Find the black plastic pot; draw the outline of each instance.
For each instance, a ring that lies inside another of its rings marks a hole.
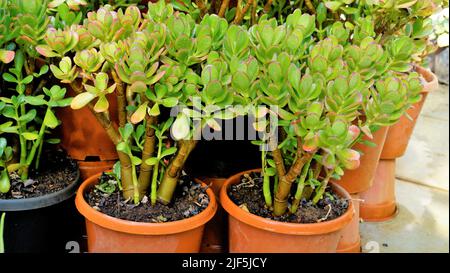
[[[24,199],[10,199],[6,200],[0,199],[0,212],[6,212],[6,216],[4,226],[4,235],[5,253],[62,253],[77,250],[79,244],[82,240],[84,221],[75,208],[74,197],[79,184],[79,172],[76,180],[66,188],[60,191],[43,196]]]

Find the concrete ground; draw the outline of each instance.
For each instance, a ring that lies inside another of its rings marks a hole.
[[[386,222],[374,223],[365,222],[361,224],[362,252],[449,252],[449,91],[447,85],[440,85],[439,89],[429,94],[415,128],[405,155],[397,160],[396,180],[396,193],[398,205],[398,213],[396,217]]]

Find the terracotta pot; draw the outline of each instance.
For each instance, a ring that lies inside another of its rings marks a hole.
[[[207,193],[210,199],[210,203],[208,207],[198,215],[182,220],[164,223],[145,223],[122,220],[104,214],[92,208],[84,199],[84,195],[87,190],[95,185],[98,181],[100,174],[96,174],[83,182],[78,191],[75,200],[77,209],[86,219],[86,227],[88,239],[88,252],[105,252],[127,253],[131,252],[148,253],[169,253],[173,252],[194,253],[199,251],[203,232],[204,226],[214,215],[217,209],[217,203],[213,191],[207,188]]]
[[[205,253],[222,253],[226,252],[226,236],[227,228],[226,230],[227,222],[226,214],[221,206],[219,206],[216,213],[212,219],[206,224],[202,240],[200,252]],[[210,186],[214,193],[217,199],[219,196],[220,189],[226,180],[225,178],[205,178],[201,180]]]
[[[366,135],[364,139],[372,142],[377,145],[373,147],[359,143],[357,143],[353,148],[363,153],[360,160],[360,165],[357,169],[353,170],[345,170],[345,174],[341,178],[341,179],[335,182],[341,186],[347,191],[352,194],[362,192],[367,190],[371,187],[372,183],[383,146],[386,138],[388,127],[381,127],[379,130],[373,133],[373,139],[369,139]]]
[[[58,108],[56,112],[57,117],[62,121],[60,128],[61,145],[73,159],[80,160],[93,160],[97,161],[114,160],[118,158],[115,145],[112,142],[103,128],[98,122],[95,117],[87,107],[78,110],[74,110],[69,107],[62,108]],[[117,124],[117,101],[114,94],[110,94],[107,96],[110,104],[111,116]],[[75,96],[74,91],[69,88],[67,96]]]
[[[413,120],[408,119],[406,115],[402,116],[397,123],[389,128],[388,132],[381,156],[382,159],[394,159],[403,156],[405,152],[417,120],[429,92],[436,90],[439,86],[438,79],[433,73],[421,67],[417,67],[416,69],[426,81],[422,93],[422,99],[411,107],[407,112],[412,119]]]
[[[112,168],[116,161],[112,160],[110,161],[78,161],[78,165],[80,170],[81,180],[83,181],[96,174],[104,172],[104,171],[112,169]]]
[[[350,223],[343,229],[339,243],[337,249],[337,253],[361,253],[361,246],[359,228],[360,220],[359,211],[360,203],[359,198],[359,194],[351,194],[352,201],[355,211],[355,213]]]
[[[228,189],[231,185],[239,182],[242,175],[252,171],[247,171],[235,175],[226,180],[222,188],[220,194],[220,198],[222,206],[229,214],[229,251],[232,253],[278,253],[282,252],[286,253],[307,252],[319,253],[326,252],[336,252],[337,247],[341,234],[343,228],[350,222],[354,212],[353,205],[351,201],[347,211],[343,215],[336,219],[319,223],[306,224],[288,223],[280,222],[264,218],[245,211],[238,207],[228,196]],[[333,182],[332,187],[338,194],[348,199],[352,197],[341,187]]]
[[[378,221],[385,221],[393,218],[396,214],[395,181],[395,159],[393,160],[380,160],[376,173],[372,187],[368,190],[360,194],[360,198],[363,200],[360,205],[360,217],[365,221],[371,222]]]

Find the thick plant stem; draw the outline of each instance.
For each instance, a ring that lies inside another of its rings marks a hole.
[[[289,195],[292,184],[301,172],[303,167],[310,159],[313,155],[313,153],[308,153],[304,155],[302,153],[302,148],[300,137],[297,140],[297,158],[294,163],[290,168],[288,173],[285,175],[280,177],[278,188],[277,192],[274,199],[274,213],[276,216],[280,216],[285,213],[287,208],[288,204],[287,200]]]
[[[270,11],[272,4],[273,0],[268,0],[264,7],[264,12],[267,13]]]
[[[269,142],[269,146],[272,152],[272,155],[275,163],[278,176],[281,177],[285,175],[286,171],[284,164],[284,162],[281,151],[278,147],[277,143],[276,143],[275,139],[271,138],[270,138]]]
[[[154,153],[156,140],[155,133],[155,129],[151,127],[157,123],[157,117],[146,114],[146,119],[145,138],[143,146],[142,155],[142,163],[140,167],[140,171],[138,180],[139,182],[139,190],[142,196],[146,193],[148,188],[150,184],[150,180],[151,172],[154,166],[146,164],[146,160],[152,157]]]
[[[127,105],[124,88],[123,83],[117,75],[115,71],[112,71],[111,73],[116,84],[117,88],[116,87],[117,95],[118,114],[119,122],[119,127],[124,127],[127,121],[127,116],[126,105]]]
[[[162,180],[158,190],[158,200],[164,204],[168,204],[171,200],[184,164],[193,148],[194,148],[198,140],[181,140],[179,142],[180,146],[175,157],[171,161],[168,167],[165,172]]]
[[[305,165],[302,170],[297,186],[297,188],[294,199],[291,209],[291,212],[294,213],[297,211],[301,198],[302,197],[305,185],[305,181],[309,171],[310,165],[312,159],[310,159]]]
[[[238,12],[236,14],[235,18],[233,22],[235,24],[239,24],[242,20],[245,15],[249,9],[251,5],[252,5],[254,0],[248,0],[246,4],[242,10],[238,10]]]
[[[133,172],[132,168],[133,168],[130,157],[126,154],[122,152],[118,152],[119,160],[121,164],[121,177],[122,189],[123,197],[126,199],[133,199],[136,191],[135,187],[135,183],[133,183]],[[139,196],[139,200],[140,199],[144,196]]]
[[[121,179],[123,191],[123,195],[125,199],[132,199],[135,191],[133,181],[133,176],[131,160],[129,156],[125,153],[118,151],[118,155],[121,166]],[[94,110],[94,106],[92,102],[88,104],[88,107],[95,117],[100,124],[104,129],[112,142],[116,145],[121,141],[121,138],[108,116],[102,113],[98,113]],[[82,91],[82,87],[77,86],[74,82],[71,82],[70,85],[74,91],[79,95]]]
[[[251,11],[251,24],[253,25],[257,23],[257,0],[254,0],[253,3]]]
[[[327,171],[327,175],[326,176],[322,182],[320,186],[316,192],[316,193],[312,201],[314,203],[312,204],[317,204],[318,201],[322,198],[327,186],[332,174],[333,174],[334,171]]]
[[[220,17],[224,17],[227,7],[228,8],[230,0],[223,0],[219,10],[218,16]]]

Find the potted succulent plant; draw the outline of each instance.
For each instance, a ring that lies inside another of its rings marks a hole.
[[[395,198],[395,158],[402,156],[406,150],[412,132],[423,105],[429,92],[435,90],[438,85],[437,77],[428,70],[418,65],[430,52],[430,39],[432,31],[432,25],[430,16],[444,5],[448,5],[447,1],[428,1],[400,2],[393,5],[388,3],[379,3],[367,9],[366,13],[371,12],[373,15],[377,33],[382,36],[381,42],[389,45],[396,41],[405,41],[405,45],[396,55],[401,57],[405,67],[420,74],[421,82],[420,98],[416,100],[398,122],[389,127],[380,156],[380,161],[375,172],[371,172],[371,178],[374,184],[359,195],[366,201],[361,204],[361,216],[366,220],[383,220],[391,218],[395,213],[396,209]]]
[[[444,1],[325,1],[323,5],[329,10],[327,20],[332,22],[339,21],[348,26],[357,26],[367,33],[376,37],[379,42],[393,57],[390,63],[393,68],[400,72],[407,73],[414,70],[423,76],[422,84],[425,84],[424,90],[430,85],[424,83],[429,80],[431,75],[423,73],[424,69],[412,67],[412,62],[420,59],[428,47],[426,41],[431,26],[428,18],[435,8],[439,7]],[[338,183],[352,194],[355,200],[368,198],[361,197],[361,193],[369,189],[374,180],[379,159],[385,154],[395,153],[404,148],[409,138],[407,132],[413,123],[409,122],[408,118],[403,115],[398,123],[396,118],[391,123],[390,129],[386,126],[374,133],[372,139],[365,137],[364,142],[357,143],[354,148],[362,152],[361,163],[359,169],[347,171]],[[339,249],[345,252],[359,251],[359,235],[357,230],[359,217],[357,214],[349,228],[353,226],[353,232],[346,232]],[[420,111],[420,105],[424,100],[426,95],[422,92],[421,100],[414,95],[416,101],[408,110],[408,114],[411,113],[413,117],[415,112]],[[321,9],[321,5],[314,1],[311,10],[316,10],[319,15]],[[362,205],[366,205],[371,202],[367,200]],[[376,145],[366,145],[370,141]]]
[[[226,181],[221,192],[221,203],[230,215],[230,251],[335,251],[341,230],[352,218],[352,205],[346,192],[330,181],[339,179],[344,173],[345,168],[355,169],[359,164],[360,154],[351,148],[364,135],[371,137],[377,126],[387,126],[395,122],[418,96],[420,85],[417,73],[402,74],[394,55],[377,43],[374,35],[367,34],[368,20],[362,21],[360,27],[350,27],[338,22],[328,26],[325,31],[316,33],[315,16],[295,12],[287,17],[285,24],[278,25],[275,19],[268,20],[263,18],[247,32],[242,30],[242,37],[249,36],[249,54],[253,54],[259,65],[259,73],[246,74],[251,80],[250,90],[257,94],[254,99],[268,110],[272,104],[279,108],[277,115],[280,119],[275,130],[281,136],[279,141],[267,136],[269,150],[262,151],[262,174],[239,174]],[[324,215],[325,219],[310,220],[315,224],[301,224],[305,219],[304,210],[325,207],[340,207],[328,202],[339,202],[347,207],[330,219],[330,214]],[[301,243],[297,240],[314,241],[328,239],[327,244]],[[263,235],[273,243],[264,245],[256,238]],[[264,110],[255,116],[273,115],[274,111]],[[266,129],[267,124],[256,122],[256,128]],[[318,25],[322,24],[326,17],[317,15]],[[315,35],[322,41],[316,43],[312,40]],[[392,43],[395,48],[401,47],[402,43]],[[291,186],[297,182],[297,191]],[[281,223],[280,220],[297,223]],[[276,236],[284,241],[275,241]],[[259,216],[273,218],[268,220]]]
[[[87,109],[81,109],[74,111],[69,108],[61,108],[57,110],[56,115],[62,122],[58,133],[61,139],[61,145],[69,154],[73,158],[77,160],[80,168],[81,176],[83,180],[95,174],[105,170],[110,169],[118,158],[115,146],[110,140],[108,136],[91,112]],[[52,28],[58,29],[80,24],[85,19],[88,12],[96,10],[101,6],[105,4],[110,4],[113,8],[124,7],[140,2],[135,0],[101,1],[69,0],[54,0],[52,1],[47,1],[47,13],[51,19]],[[87,42],[90,38],[90,35],[82,30],[72,29],[79,35],[71,38],[74,42],[80,39]],[[65,37],[59,37],[60,33],[55,33],[47,35],[47,39],[50,39],[52,43],[57,44]],[[115,110],[116,98],[112,95],[108,95],[107,98]],[[70,86],[68,86],[67,96],[72,97],[76,95]],[[113,110],[111,113],[112,120],[117,122],[117,113]],[[95,146],[91,141],[95,141]]]
[[[114,11],[111,6],[105,6],[94,12],[90,12],[84,25],[71,26],[94,37],[88,42],[78,41],[75,47],[70,47],[68,42],[63,46],[55,46],[49,42],[39,46],[39,52],[46,56],[61,57],[59,64],[49,66],[55,77],[70,85],[77,94],[72,100],[71,107],[77,109],[87,106],[102,125],[116,147],[120,162],[111,173],[93,176],[82,184],[76,199],[78,210],[86,217],[89,251],[143,251],[156,252],[183,251],[194,252],[199,250],[203,226],[214,214],[217,206],[211,189],[206,190],[181,175],[184,163],[198,142],[202,131],[208,128],[220,130],[219,120],[232,118],[244,112],[228,108],[234,103],[251,102],[249,91],[237,81],[233,90],[228,88],[231,84],[229,70],[236,71],[241,57],[245,57],[246,51],[241,53],[241,44],[235,45],[233,41],[240,33],[235,26],[229,27],[227,21],[215,15],[205,15],[199,24],[188,14],[173,11],[173,6],[161,1],[155,4],[149,3],[148,13],[142,14],[136,6]],[[109,93],[117,97],[118,124],[112,122],[110,113],[112,106],[105,97]],[[175,105],[182,106],[175,118],[167,116],[167,111]],[[76,36],[70,28],[55,31],[62,36]],[[173,211],[182,208],[187,198],[195,200],[183,211]],[[174,190],[182,183],[179,191]],[[224,41],[227,32],[229,39]],[[68,38],[61,41],[72,41]],[[104,206],[110,203],[112,207]],[[133,238],[139,238],[139,243]]]
[[[58,109],[55,114],[62,122],[58,132],[61,139],[61,145],[69,154],[73,158],[77,160],[80,168],[81,176],[83,180],[95,174],[105,170],[110,169],[118,158],[115,146],[110,140],[108,136],[91,112],[87,109],[82,109],[74,111],[68,107]],[[62,33],[52,32],[53,29],[66,28],[80,24],[86,18],[86,14],[90,11],[96,10],[98,6],[103,4],[102,1],[90,1],[78,0],[74,1],[58,0],[54,0],[47,3],[47,13],[51,18],[51,27],[45,39],[50,39],[53,44],[59,44],[60,40],[66,38],[61,36]],[[90,39],[89,33],[82,32],[78,32],[74,29],[76,33],[73,37],[69,36],[74,47],[79,39],[85,41]],[[76,95],[69,85],[67,88],[67,96],[72,97]],[[129,1],[118,1],[121,3],[116,3],[116,1],[109,1],[114,5],[122,5]],[[110,103],[114,105],[116,101],[114,96],[108,96]],[[113,120],[117,120],[117,113],[112,113]]]
[[[60,124],[54,113],[55,108],[68,106],[71,100],[65,98],[65,89],[55,85],[51,86],[46,75],[49,68],[33,47],[41,41],[49,20],[45,15],[46,7],[42,7],[38,1],[8,1],[0,1],[0,12],[4,23],[1,27],[2,46],[7,47],[6,60],[9,64],[2,65],[0,87],[0,115],[1,119],[0,132],[0,167],[1,171],[0,186],[0,212],[8,212],[8,220],[4,226],[6,247],[6,252],[42,252],[53,251],[64,252],[67,241],[81,239],[81,226],[78,218],[73,212],[75,208],[71,199],[75,194],[79,173],[77,164],[55,145],[60,141],[52,135],[52,130]],[[58,215],[70,215],[63,221],[59,221]]]

